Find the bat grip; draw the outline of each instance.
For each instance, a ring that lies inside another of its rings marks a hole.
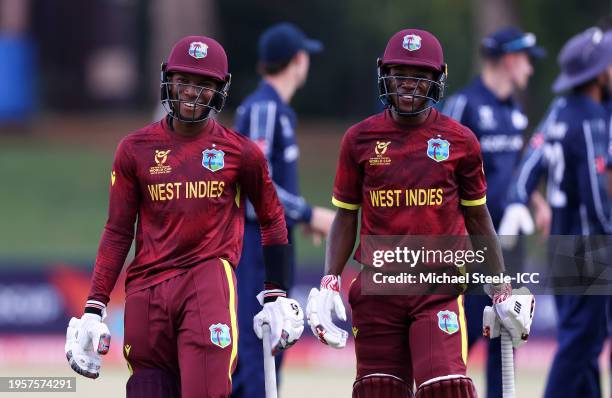
[[[264,362],[265,384],[266,398],[277,398],[276,370],[274,357],[271,352],[270,335],[271,334],[270,325],[266,323],[262,325],[262,334],[263,352]]]
[[[512,340],[509,332],[502,326],[501,331],[501,342],[502,376],[503,398],[515,398],[515,389],[514,368],[513,349]]]

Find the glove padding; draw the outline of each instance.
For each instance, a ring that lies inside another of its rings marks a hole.
[[[72,317],[69,323],[66,334],[65,355],[72,369],[79,374],[89,378],[96,379],[99,375],[101,363],[101,359],[100,355],[104,355],[108,353],[110,346],[111,335],[107,325],[102,322],[102,318],[98,315],[89,313],[85,313],[80,319]]]
[[[533,220],[528,208],[523,203],[512,203],[506,207],[500,225],[498,232],[498,235],[502,237],[500,241],[502,247],[506,249],[512,249],[516,244],[517,238],[515,237],[521,233],[528,235],[533,234],[535,229]]]
[[[253,325],[254,331],[259,339],[263,339],[263,325],[267,323],[270,327],[270,340],[271,354],[275,355],[287,349],[297,342],[302,334],[304,329],[304,315],[300,305],[296,300],[283,297],[278,297],[274,302],[263,303],[264,292],[262,292],[256,297],[264,308],[253,318]]]
[[[502,326],[510,333],[514,348],[518,348],[525,343],[528,339],[533,318],[535,303],[535,298],[525,286],[521,288],[512,290],[508,295],[508,288],[503,292],[493,294],[493,307],[486,306],[483,315],[483,334],[492,338],[499,337]]]
[[[312,332],[321,342],[334,348],[344,348],[348,337],[348,333],[334,324],[331,316],[332,310],[340,320],[346,321],[346,311],[339,293],[340,289],[340,276],[327,275],[321,280],[321,289],[312,288],[309,295],[306,309],[308,322]]]

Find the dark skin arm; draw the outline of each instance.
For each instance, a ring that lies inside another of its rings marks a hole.
[[[504,261],[501,248],[487,207],[483,204],[478,206],[463,206],[463,210],[466,228],[472,240],[476,247],[481,247],[485,246],[488,248],[486,252],[486,265],[493,276],[505,271]],[[482,243],[477,241],[482,239]]]
[[[327,241],[326,249],[325,264],[326,274],[337,275],[341,274],[353,250],[356,239],[358,220],[358,211],[339,208],[335,215]]]

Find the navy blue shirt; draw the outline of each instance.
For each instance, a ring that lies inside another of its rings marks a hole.
[[[547,200],[553,211],[551,233],[563,235],[611,234],[610,211],[606,188],[606,165],[608,161],[609,133],[607,122],[609,116],[604,107],[586,96],[571,94],[556,98],[551,105],[546,116],[534,134],[524,155],[510,194],[510,200],[525,203],[543,176],[547,176]]]
[[[300,222],[309,223],[312,215],[311,208],[300,194],[299,188],[298,169],[299,150],[295,137],[296,115],[292,108],[282,100],[274,88],[263,79],[256,90],[244,100],[237,110],[235,125],[235,130],[255,141],[264,154],[268,162],[270,174],[276,187],[278,196],[284,207],[288,227]],[[252,206],[247,204],[247,220],[252,221],[256,219]]]
[[[491,215],[494,225],[498,226],[507,203],[507,190],[514,171],[519,161],[522,148],[524,132],[528,124],[528,120],[516,102],[511,98],[504,100],[499,100],[485,85],[479,76],[469,85],[448,99],[444,105],[442,112],[468,127],[475,133],[480,143],[487,183],[487,206]]]

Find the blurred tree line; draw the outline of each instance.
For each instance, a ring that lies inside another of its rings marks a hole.
[[[269,25],[281,21],[291,21],[300,26],[308,36],[321,40],[325,46],[325,51],[312,57],[309,81],[293,102],[301,116],[315,116],[355,120],[378,110],[376,79],[376,60],[383,52],[387,39],[398,30],[407,27],[419,27],[433,32],[442,42],[449,67],[448,95],[468,82],[478,71],[478,42],[483,35],[511,23],[536,34],[539,44],[547,49],[549,56],[536,64],[530,87],[522,97],[528,113],[534,123],[541,116],[551,99],[550,86],[558,71],[556,57],[563,43],[574,34],[596,23],[599,18],[610,13],[610,0],[437,0],[421,1],[399,0],[312,0],[305,2],[288,2],[280,0],[184,0],[180,1],[152,0],[32,0],[32,31],[39,51],[40,95],[44,108],[55,110],[72,110],[114,108],[142,110],[151,108],[157,101],[160,63],[174,41],[185,34],[208,34],[218,39],[226,48],[233,77],[229,105],[232,109],[256,86],[259,79],[255,71],[258,35]],[[123,51],[108,51],[109,47]]]

